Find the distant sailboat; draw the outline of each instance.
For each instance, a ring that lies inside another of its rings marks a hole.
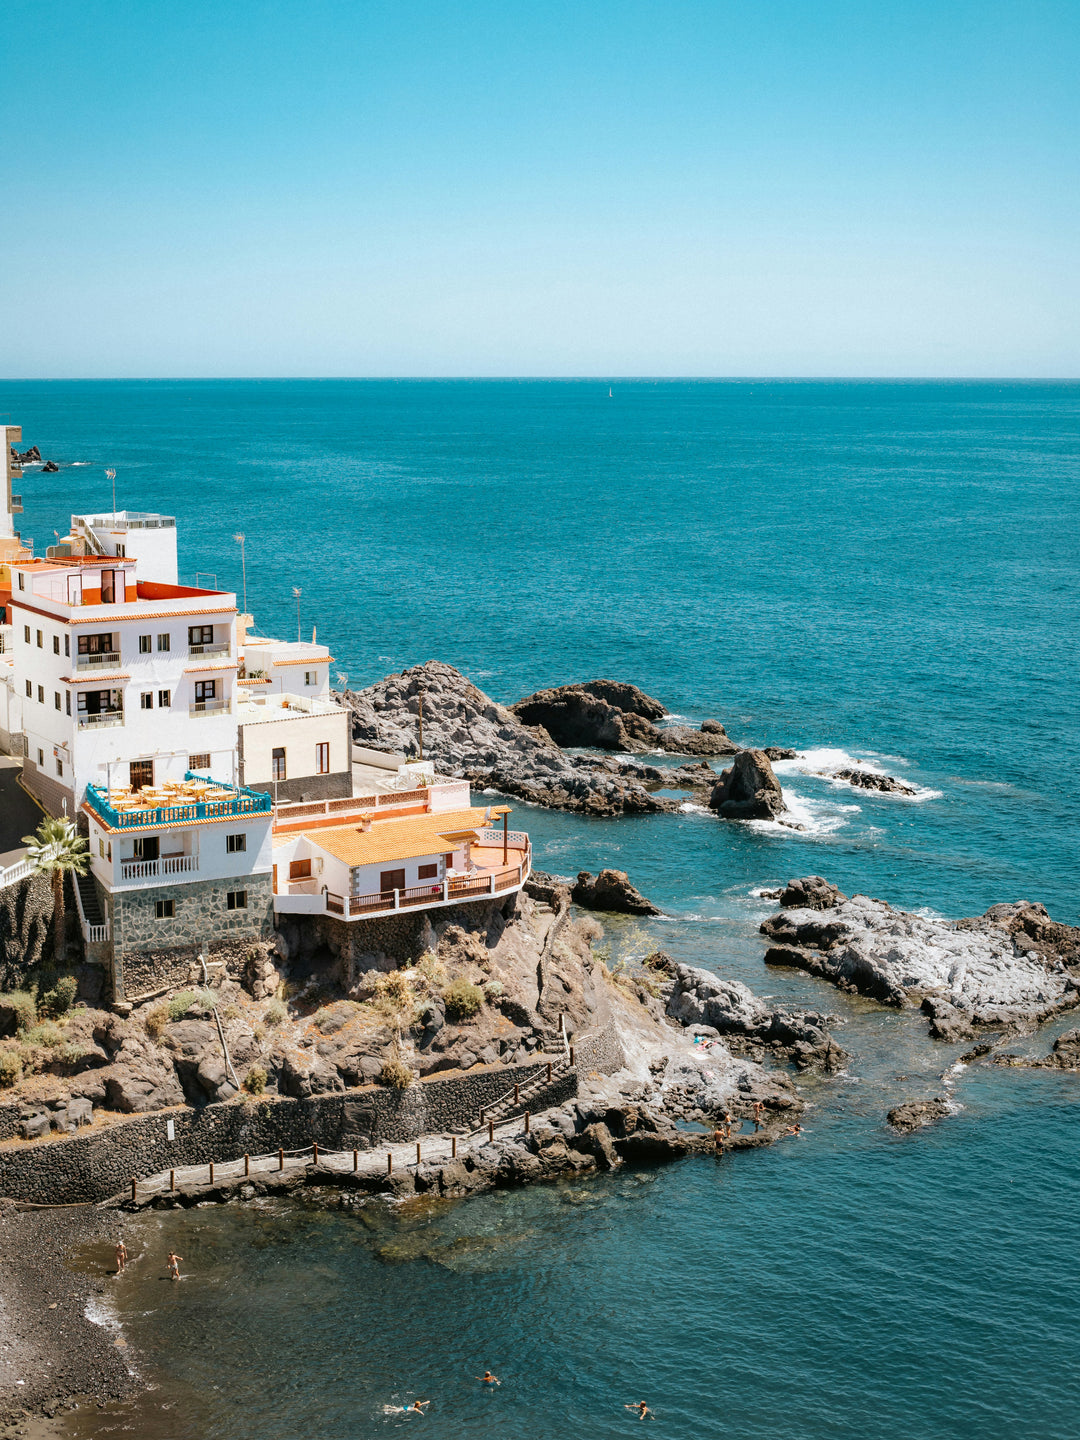
[[[610,386],[609,389],[609,398],[613,398],[612,390]]]

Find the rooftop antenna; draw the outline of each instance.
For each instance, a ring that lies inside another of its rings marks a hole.
[[[300,602],[302,591],[300,587],[293,587],[292,593],[296,601],[297,611],[297,635],[298,643],[301,642]]]
[[[243,608],[245,615],[247,612],[246,581],[246,565],[245,542],[245,536],[243,532],[238,532],[233,535],[234,541],[240,545],[241,550],[243,581]]]
[[[105,471],[106,477],[112,481],[112,513],[114,521],[116,514],[116,471],[113,467]]]

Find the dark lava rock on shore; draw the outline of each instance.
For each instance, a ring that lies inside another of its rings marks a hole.
[[[722,772],[709,800],[709,807],[725,819],[742,820],[756,819],[773,820],[786,811],[782,790],[766,754],[760,750],[744,750],[737,753],[732,766]]]
[[[572,891],[572,899],[575,904],[592,910],[646,916],[661,915],[661,910],[640,893],[630,882],[626,873],[612,869],[604,869],[594,878],[588,870],[580,872]]]
[[[894,793],[913,797],[918,793],[913,787],[893,777],[859,769],[845,769],[834,773],[829,778],[845,781],[857,788],[885,793]]]
[[[626,752],[661,750],[676,754],[717,755],[736,753],[738,747],[728,738],[720,722],[707,719],[698,731],[688,726],[657,727],[653,722],[667,713],[663,705],[633,685],[605,680],[599,680],[538,691],[509,707],[526,726],[541,727],[559,746],[596,748]]]
[[[935,1098],[930,1100],[905,1102],[888,1111],[887,1119],[889,1124],[903,1133],[911,1133],[943,1118],[950,1112],[947,1102],[941,1098]]]

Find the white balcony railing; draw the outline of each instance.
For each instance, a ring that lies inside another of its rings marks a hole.
[[[91,654],[79,654],[76,661],[76,669],[83,670],[104,667],[116,666],[120,665],[120,652],[99,652]]]
[[[158,860],[121,860],[121,877],[125,880],[149,879],[172,875],[197,872],[199,868],[198,855],[161,856]]]
[[[189,714],[193,717],[212,714],[228,713],[230,706],[230,701],[223,699],[213,699],[215,700],[197,701],[189,707]]]
[[[122,726],[124,722],[124,714],[122,710],[115,711],[105,711],[97,713],[79,713],[78,718],[78,729],[97,728],[104,728],[114,726]]]
[[[189,654],[193,656],[204,656],[229,655],[231,646],[229,642],[208,644],[193,644],[188,647]]]

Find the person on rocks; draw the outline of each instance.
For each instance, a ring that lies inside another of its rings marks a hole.
[[[731,1111],[725,1110],[723,1114],[723,1120],[725,1128],[725,1138],[730,1141],[731,1137],[732,1121]]]
[[[177,1282],[180,1280],[179,1264],[184,1257],[174,1252],[169,1251],[167,1258],[170,1280]]]
[[[763,1106],[762,1102],[758,1101],[753,1104],[753,1118],[755,1134],[760,1131],[763,1112]]]
[[[723,1156],[725,1152],[724,1147],[725,1136],[721,1129],[717,1128],[714,1132],[713,1136],[714,1146],[718,1156]]]
[[[485,1370],[484,1375],[476,1378],[481,1380],[485,1384],[489,1386],[496,1386],[501,1385],[501,1381],[489,1370]]]
[[[128,1257],[126,1246],[122,1237],[118,1237],[115,1249],[115,1255],[117,1267],[116,1273],[119,1274],[125,1269]]]
[[[639,1419],[644,1420],[646,1417],[653,1418],[653,1413],[644,1401],[640,1401],[633,1404],[627,1404],[623,1407],[639,1414]]]

